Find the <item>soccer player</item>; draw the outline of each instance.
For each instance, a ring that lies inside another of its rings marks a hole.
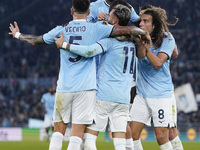
[[[96,120],[96,124],[87,127],[85,136],[85,143],[84,148],[88,150],[96,150],[96,139],[99,131],[105,131],[106,126],[108,122],[109,122],[113,138],[114,145],[116,150],[125,150],[126,148],[125,136],[127,123],[127,118],[129,110],[130,92],[132,85],[132,78],[133,76],[135,55],[137,54],[138,58],[144,58],[146,50],[142,44],[140,39],[136,38],[137,53],[135,53],[135,45],[131,42],[121,42],[115,39],[110,38],[106,38],[90,46],[71,45],[68,43],[65,44],[67,49],[74,53],[78,54],[85,57],[91,57],[101,53],[103,53],[101,57],[98,71],[97,76],[97,100],[95,109],[97,116]],[[112,24],[116,26],[120,25],[124,26],[128,24],[130,19],[131,10],[127,7],[123,5],[118,5],[111,9],[110,10],[108,21]],[[63,46],[64,39],[62,35],[60,39],[56,38],[56,43],[59,49]],[[132,147],[128,148],[132,150]]]
[[[49,150],[61,150],[62,146],[63,138],[67,125],[70,121],[72,123],[72,127],[70,135],[70,139],[68,147],[68,150],[79,150],[82,139],[83,134],[86,125],[94,123],[95,118],[95,114],[94,109],[96,98],[96,75],[95,58],[83,58],[82,56],[76,55],[70,52],[65,51],[61,49],[60,52],[60,67],[59,78],[57,83],[56,94],[56,99],[54,109],[54,114],[53,118],[54,124],[54,132],[50,143]],[[10,28],[11,32],[9,34],[18,39],[29,44],[35,45],[44,44],[52,44],[55,42],[54,37],[60,37],[60,32],[62,31],[66,40],[70,43],[78,44],[89,45],[103,38],[116,36],[121,35],[139,35],[149,43],[150,41],[147,32],[138,28],[133,26],[125,27],[116,27],[109,25],[104,25],[95,23],[89,23],[86,21],[90,10],[89,11],[90,0],[72,0],[72,4],[71,13],[73,16],[73,21],[69,22],[69,24],[65,26],[58,26],[43,35],[39,36],[25,34],[21,34],[18,26],[16,21],[14,24],[10,24]]]
[[[175,41],[168,29],[167,16],[165,10],[158,7],[153,7],[144,11],[142,15],[141,14],[140,28],[150,33],[152,40],[152,45],[150,49],[147,48],[146,57],[144,60],[138,60],[137,65],[136,78],[137,88],[137,94],[134,100],[131,111],[131,126],[132,134],[134,141],[134,148],[138,150],[144,149],[139,143],[139,138],[142,130],[145,124],[150,126],[150,121],[152,116],[155,129],[156,138],[161,150],[173,150],[172,144],[169,141],[169,127],[173,126],[172,121],[172,107],[174,98],[173,93],[173,85],[170,73],[169,66],[170,60],[173,50],[175,46]]]
[[[87,20],[91,22],[95,22],[100,21],[98,22],[107,21],[108,19],[109,13],[109,9],[113,10],[112,9],[112,7],[113,7],[120,4],[120,5],[124,5],[131,9],[131,15],[130,22],[134,23],[138,21],[139,19],[139,17],[132,6],[125,1],[123,0],[98,0],[96,1],[91,3],[90,8],[90,13],[87,18]],[[126,134],[127,136],[127,146],[130,147],[129,145],[132,145],[132,137],[127,135],[132,135],[128,133]],[[108,125],[106,128],[105,137],[106,141],[110,139],[109,138]],[[99,60],[100,62],[100,56],[98,55],[95,56],[96,60],[96,66],[98,70]],[[135,91],[135,87],[134,88],[133,86],[132,91]],[[127,129],[129,129],[130,128],[128,126]],[[129,131],[131,130],[127,130]]]
[[[45,140],[49,141],[50,135],[49,131],[51,127],[53,132],[53,114],[55,99],[55,91],[54,86],[50,85],[52,86],[49,86],[49,90],[48,92],[43,94],[41,100],[41,101],[44,105],[45,111],[44,123],[45,129],[47,135],[47,139]]]
[[[90,13],[87,18],[88,21],[91,22],[103,21],[107,21],[109,14],[109,8],[111,4],[112,3],[116,1],[122,1],[122,2],[119,3],[123,3],[123,1],[123,0],[98,0],[96,1],[91,3],[90,8]],[[131,8],[131,15],[130,22],[135,22],[139,20],[139,17],[135,11],[133,7],[130,7],[132,6],[128,4],[130,8]],[[125,1],[124,2],[124,4],[127,4]]]
[[[128,6],[131,10],[131,22],[135,22],[139,20],[139,16],[138,16],[133,8],[133,7],[123,0],[98,0],[96,1],[91,3],[90,8],[90,13],[87,18],[87,21],[95,23],[96,22],[103,22],[108,21],[109,12],[110,6],[112,3],[116,3],[111,6],[113,6],[119,4],[117,3],[122,4]],[[99,60],[100,62],[100,56],[98,55],[95,56],[96,62],[96,66],[98,70]],[[108,133],[109,132],[105,133],[108,134]]]
[[[172,109],[172,113],[173,111],[172,118],[173,116],[172,123],[175,125],[169,129],[169,139],[172,145],[174,150],[183,150],[183,146],[178,135],[177,126],[177,111],[175,98],[173,98]],[[154,6],[150,5],[145,5],[141,7],[140,8],[140,17],[148,8],[152,8]],[[176,45],[176,43],[171,57],[173,58],[177,58],[178,56],[178,50]],[[162,42],[160,50],[161,48],[162,50],[162,46],[165,47],[164,42],[163,44]],[[140,142],[138,145],[142,146]]]
[[[147,4],[141,7],[140,8],[139,16],[141,16],[144,12],[146,9],[154,7],[151,5]],[[174,59],[178,57],[178,51],[176,43],[172,54],[172,58],[174,58]]]

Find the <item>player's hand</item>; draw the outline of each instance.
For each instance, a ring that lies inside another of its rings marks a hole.
[[[99,12],[98,19],[99,21],[104,20],[107,18],[107,14],[102,12],[100,14]]]
[[[65,43],[64,35],[63,37],[63,32],[61,31],[60,33],[61,37],[59,38],[54,38],[55,42],[57,46],[57,48],[60,48],[58,49],[62,48],[62,45],[64,41]]]
[[[120,41],[129,41],[130,39],[130,37],[128,36],[116,36],[115,38]]]
[[[148,32],[147,34],[146,34],[142,36],[141,35],[141,39],[145,42],[142,43],[146,45],[146,48],[150,48],[151,46],[151,42],[152,44],[151,38]]]
[[[14,25],[10,23],[10,24],[9,28],[11,32],[9,32],[9,35],[13,35],[14,38],[16,33],[16,32],[20,32],[17,22],[15,20]]]
[[[143,43],[141,42],[142,40],[140,35],[134,36],[131,35],[131,38],[134,42],[135,40],[136,45],[138,43]]]

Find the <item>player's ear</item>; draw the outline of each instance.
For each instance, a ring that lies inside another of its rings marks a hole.
[[[113,18],[113,25],[117,25],[118,23],[118,19],[117,18]]]
[[[74,9],[72,8],[71,8],[71,13],[72,17],[74,13]]]
[[[87,15],[91,14],[90,13],[90,9],[88,9],[88,11]]]

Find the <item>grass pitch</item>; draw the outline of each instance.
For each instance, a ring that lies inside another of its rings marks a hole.
[[[21,142],[0,142],[0,150],[48,150],[49,144],[49,142],[43,141],[23,141]],[[114,147],[112,142],[106,142],[102,139],[103,140],[98,139],[97,142],[97,149],[100,150],[114,150]],[[200,142],[183,142],[184,150],[200,150]],[[142,143],[144,150],[160,150],[156,142],[142,142]],[[68,142],[63,142],[63,146],[62,150],[66,150],[67,148]]]
[[[0,141],[0,150],[48,150],[49,144],[49,142],[45,141],[39,141],[39,130],[35,130],[25,129],[23,133],[23,141],[17,142],[4,142]],[[111,141],[107,142],[104,139],[104,133],[100,133],[97,139],[97,149],[100,150],[114,150],[114,147],[112,142]],[[200,150],[200,142],[183,142],[184,150]],[[144,141],[146,142],[142,142],[142,143],[144,150],[160,150],[158,145],[157,142],[153,141],[155,142]],[[68,142],[64,141],[62,150],[66,150],[68,145]]]

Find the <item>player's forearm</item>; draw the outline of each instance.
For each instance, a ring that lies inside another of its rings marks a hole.
[[[25,34],[20,34],[19,36],[19,40],[26,43],[33,45],[38,45],[45,44],[44,39],[43,41],[42,35],[40,36],[31,35]]]
[[[136,42],[138,43],[135,43],[136,49],[136,55],[138,59],[144,59],[146,55],[146,49],[144,45],[140,42]]]
[[[135,36],[139,35],[144,36],[148,33],[147,32],[137,27],[133,26],[125,26],[127,27],[123,26],[115,26],[112,31],[111,36],[111,37],[115,37],[121,35],[131,35]]]
[[[103,52],[102,49],[102,47],[98,44],[96,43],[89,46],[79,45],[70,44],[69,48],[68,48],[70,52],[72,52],[76,54],[87,58],[88,57],[92,57]]]
[[[156,70],[157,69],[160,68],[163,64],[164,63],[158,56],[154,54],[151,50],[147,49],[146,55],[149,61],[153,66]]]

